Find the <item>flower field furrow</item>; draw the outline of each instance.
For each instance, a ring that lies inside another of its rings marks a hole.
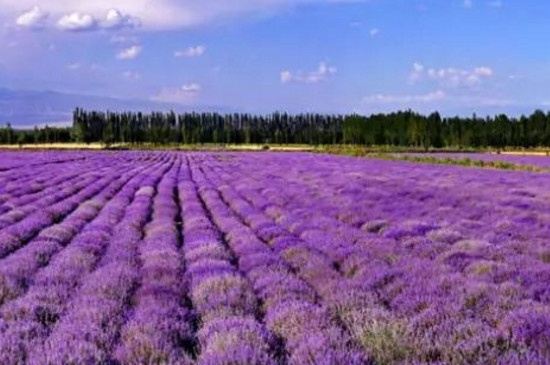
[[[48,207],[62,200],[70,197],[101,178],[101,174],[91,173],[86,176],[78,178],[74,183],[70,182],[70,181],[57,187],[53,187],[38,195],[34,201],[28,202],[12,210],[13,204],[11,208],[9,203],[3,206],[3,213],[0,217],[0,233],[9,232],[7,228],[29,218],[31,214],[36,212],[36,208],[41,208]]]
[[[124,316],[139,278],[139,259],[138,246],[143,238],[144,228],[150,218],[154,198],[156,194],[156,187],[164,175],[174,165],[170,158],[162,167],[149,172],[141,182],[133,200],[125,212],[121,211],[121,220],[110,233],[104,254],[101,258],[97,268],[84,277],[81,284],[68,304],[66,312],[43,342],[29,352],[28,364],[97,364],[106,363],[110,360],[113,347],[124,321]]]
[[[82,196],[94,196],[89,194],[96,181],[105,181],[105,176],[110,176],[111,167],[106,167],[98,168],[98,166],[93,165],[89,167],[91,171],[84,173],[84,178],[77,183],[70,183],[55,187],[53,187],[51,192],[47,192],[39,199],[31,204],[28,204],[11,211],[0,217],[0,257],[2,257],[19,247],[35,235],[42,229],[56,222],[76,208],[81,201]],[[119,173],[131,167],[131,161],[117,166],[115,174]],[[41,212],[36,212],[36,208],[43,208]]]
[[[2,334],[0,338],[0,354],[2,362],[17,364],[25,363],[29,350],[42,343],[66,311],[68,303],[86,275],[93,271],[106,249],[113,240],[110,236],[115,232],[121,232],[120,236],[124,234],[124,230],[128,230],[128,222],[134,222],[129,218],[123,221],[126,216],[141,209],[138,193],[149,176],[161,167],[152,167],[148,172],[129,182],[115,198],[109,201],[97,217],[71,241],[69,245],[64,249],[44,268],[37,273],[30,288],[26,294],[18,299],[3,306],[0,310],[0,330]]]
[[[280,227],[273,226],[268,219],[264,219],[266,232],[274,232],[266,227],[274,227],[288,236],[284,240],[290,240],[293,249],[302,247],[305,252],[318,249],[325,257],[325,261],[334,262],[340,267],[351,257],[358,261],[372,261],[371,251],[363,245],[355,244],[358,237],[366,239],[367,234],[353,227],[343,227],[341,222],[318,213],[314,206],[300,206],[295,202],[300,202],[304,197],[300,196],[285,206],[278,204],[276,197],[268,199],[259,192],[262,184],[245,175],[237,176],[238,172],[213,165],[209,163],[202,163],[212,168],[212,176],[225,177],[225,183],[234,182],[239,194],[260,211],[249,207],[247,211],[250,216],[258,216],[262,211],[280,225]],[[349,280],[347,267],[344,266],[340,273],[333,272],[332,277],[325,274],[331,271],[331,267],[321,270],[321,276],[314,271],[306,278],[315,288],[319,288],[329,310],[342,321],[358,343],[362,344],[366,352],[374,354],[377,362],[387,360],[382,355],[398,345],[393,337],[385,339],[382,332],[387,329],[380,320],[377,324],[380,328],[379,343],[374,344],[363,340],[367,328],[367,316],[373,313],[382,312],[382,307],[377,302],[375,292]],[[264,232],[266,240],[275,242],[280,238]],[[308,265],[296,263],[300,269]],[[353,321],[346,320],[353,315]],[[288,232],[281,231],[281,226]],[[402,352],[396,351],[400,357]],[[312,262],[311,258],[304,261]],[[253,189],[258,184],[258,190]],[[238,197],[230,200],[237,201]]]
[[[219,217],[215,218],[227,237],[229,243],[239,254],[239,258],[245,267],[243,269],[251,279],[264,302],[264,308],[268,328],[283,339],[287,347],[290,364],[314,363],[349,364],[362,364],[368,362],[368,355],[361,353],[337,324],[332,321],[328,310],[318,303],[318,298],[311,283],[295,273],[296,268],[280,255],[276,247],[272,247],[259,239],[251,227],[243,223],[243,218],[233,211],[230,207],[243,207],[243,201],[232,195],[233,200],[226,204],[215,185],[210,183],[195,161],[194,173],[199,181],[199,185],[207,187],[208,194],[201,191],[204,200],[213,215],[219,211]],[[316,259],[314,264],[320,264],[319,273],[328,268],[328,276],[334,273],[330,266]],[[254,215],[259,224],[264,223],[258,215]],[[309,269],[318,270],[311,265]]]
[[[192,364],[191,355],[194,341],[193,316],[186,306],[188,290],[184,274],[183,256],[180,251],[181,242],[180,229],[180,209],[176,195],[179,172],[182,160],[178,159],[176,163],[160,182],[157,189],[157,194],[154,200],[151,220],[145,228],[145,236],[138,249],[141,266],[139,272],[139,286],[132,301],[134,305],[121,332],[120,342],[115,351],[113,357],[122,364]]]
[[[234,264],[234,256],[232,250],[225,243],[221,234],[213,223],[197,190],[207,188],[194,180],[195,176],[186,163],[180,172],[178,188],[183,220],[184,252],[187,266],[192,304],[199,317],[199,330],[198,337],[199,349],[198,364],[220,365],[227,364],[276,364],[276,358],[280,364],[285,356],[279,353],[279,344],[275,337],[258,319],[262,317],[258,300],[249,281],[245,278]]]
[[[53,177],[49,177],[50,186],[42,191],[35,193],[28,194],[24,191],[18,191],[16,198],[8,200],[0,206],[0,233],[6,227],[11,225],[21,220],[38,208],[46,207],[63,199],[71,195],[89,185],[102,176],[110,173],[111,167],[102,167],[98,165],[89,165],[77,171],[74,180],[70,179],[59,180]],[[123,165],[119,168],[125,168]],[[27,185],[32,188],[32,185]]]
[[[74,182],[87,175],[93,176],[102,173],[107,173],[112,167],[103,165],[100,161],[95,161],[88,163],[82,162],[71,164],[70,169],[60,171],[46,167],[40,168],[35,167],[27,168],[19,173],[16,178],[10,177],[4,178],[5,184],[2,184],[0,190],[0,200],[2,204],[0,207],[0,212],[4,213],[14,208],[20,209],[25,205],[37,200],[42,197],[52,193],[59,189],[60,184],[71,186]]]
[[[19,189],[10,191],[11,195],[7,194],[3,194],[0,198],[0,211],[5,213],[15,208],[21,209],[22,206],[33,202],[46,194],[51,194],[58,185],[64,183],[69,184],[78,179],[82,173],[81,171],[73,171],[73,172],[61,175],[57,172],[53,172],[49,174],[43,173],[42,176],[46,176],[46,180],[36,180],[32,178],[25,181],[17,181]]]
[[[64,171],[62,172],[44,166],[31,168],[20,171],[12,176],[7,176],[0,179],[0,203],[5,204],[8,200],[21,198],[26,199],[25,195],[37,194],[47,188],[64,182],[71,177],[78,177],[86,168],[84,164],[73,164],[69,172]],[[18,203],[13,205],[17,207]]]
[[[106,186],[113,178],[111,177],[106,177],[93,182],[87,186],[82,185],[78,191],[62,200],[32,213],[21,221],[11,226],[6,228],[0,232],[0,258],[2,258],[23,246],[41,231],[58,222],[77,208],[79,204],[93,196],[102,188]]]
[[[62,221],[45,229],[24,247],[0,261],[0,306],[6,301],[19,297],[32,283],[32,277],[41,267],[45,267],[55,255],[65,247],[77,233],[85,229],[86,225],[96,217],[103,208],[138,172],[143,171],[145,167],[141,166],[124,174],[117,180],[107,186],[92,198],[82,204],[72,213]]]
[[[326,280],[325,284],[320,286],[327,306],[346,326],[357,342],[361,344],[368,353],[374,354],[376,362],[386,363],[405,358],[410,345],[399,342],[399,324],[384,323],[384,309],[377,297],[376,291],[363,285],[364,281],[352,281],[350,277],[349,261],[366,265],[376,263],[375,253],[368,246],[357,244],[357,240],[371,243],[381,241],[386,246],[391,246],[392,242],[388,240],[377,239],[370,234],[350,226],[346,226],[340,221],[321,214],[322,210],[317,209],[318,200],[309,204],[300,204],[305,200],[313,202],[315,198],[299,195],[291,202],[284,204],[279,202],[275,193],[267,192],[267,197],[261,194],[262,186],[261,181],[256,181],[246,175],[239,175],[237,171],[219,167],[212,170],[214,176],[226,177],[226,183],[233,181],[240,195],[256,207],[262,208],[266,215],[272,218],[295,236],[292,242],[307,241],[306,250],[316,247],[341,268],[339,275],[335,275],[331,278],[320,276],[318,281]],[[366,335],[379,337],[377,341],[366,341]],[[313,276],[312,286],[318,287]],[[304,193],[305,188],[301,187],[300,193]],[[293,248],[301,246],[294,243]],[[257,210],[255,215],[262,214]],[[290,186],[286,190],[293,190]],[[271,239],[268,235],[266,239]]]
[[[335,364],[442,365],[550,365],[550,174],[301,153],[250,152],[222,153],[162,151],[0,152],[0,364],[65,365],[107,364],[112,365],[331,365]]]
[[[363,226],[369,230],[374,227],[380,238],[364,241],[372,253],[366,257],[352,256],[344,266],[345,270],[356,278],[356,282],[368,284],[364,292],[375,291],[374,312],[369,307],[370,298],[359,307],[369,310],[349,312],[349,305],[344,316],[358,335],[371,335],[375,325],[376,333],[387,333],[376,338],[383,339],[397,351],[380,351],[381,361],[393,363],[399,359],[414,358],[443,358],[448,363],[490,363],[506,356],[520,363],[521,354],[533,347],[517,341],[512,334],[515,330],[503,326],[495,315],[498,311],[486,311],[492,306],[510,309],[510,316],[529,295],[528,305],[543,311],[545,301],[542,288],[536,283],[549,272],[542,255],[545,250],[541,240],[548,223],[544,199],[533,199],[539,194],[546,178],[540,175],[505,173],[496,174],[453,168],[417,167],[410,164],[383,164],[378,166],[395,171],[378,171],[373,175],[365,174],[364,180],[374,180],[379,185],[390,183],[401,187],[385,188],[384,194],[388,199],[375,205],[378,210],[369,209],[387,219],[381,226],[375,220]],[[354,192],[354,199],[330,197],[336,201],[343,199],[341,207],[325,210],[348,220],[345,213],[355,211],[358,203],[380,200],[380,192],[366,186]],[[492,206],[495,211],[487,210],[480,217],[484,224],[456,216],[461,210],[449,205],[448,201],[470,205],[465,214],[479,214],[482,207]],[[484,183],[492,186],[495,193],[488,196],[478,189],[464,190],[446,188],[455,180],[461,180],[458,184],[478,186]],[[327,185],[333,183],[345,187],[346,179],[323,180],[317,182],[320,190],[337,191],[342,188],[326,189]],[[480,307],[472,307],[478,297],[491,298]],[[365,338],[366,345],[387,348],[383,341],[372,342]],[[347,174],[338,166],[330,166],[335,175]],[[516,280],[526,275],[532,279],[517,286]],[[424,199],[445,199],[440,202],[418,204]],[[544,362],[540,357],[530,354],[532,363]],[[256,175],[266,174],[271,176],[275,172],[265,168]],[[521,203],[510,204],[515,194],[519,194]],[[352,170],[357,184],[359,167]],[[439,315],[423,317],[436,309]],[[393,203],[396,196],[404,197],[397,204]],[[525,185],[526,177],[537,182]],[[479,231],[481,226],[489,227],[489,232]],[[322,171],[310,165],[307,171]],[[458,326],[466,318],[473,322]],[[362,192],[369,193],[373,197],[357,195]],[[546,345],[538,342],[539,352]],[[241,170],[238,174],[247,177],[247,172]],[[403,204],[410,210],[398,209]],[[541,324],[547,321],[538,315]],[[414,317],[417,312],[422,312],[422,316]],[[404,192],[413,192],[410,198]],[[491,221],[500,222],[494,227]],[[445,187],[445,193],[437,191]],[[379,213],[385,207],[387,213]],[[398,210],[393,214],[389,208]],[[533,218],[518,218],[527,215]],[[354,295],[354,301],[361,296]],[[429,212],[431,206],[437,207]]]
[[[74,152],[66,154],[53,151],[45,151],[41,152],[32,153],[26,152],[12,152],[3,154],[5,155],[0,163],[0,173],[10,172],[14,170],[18,171],[18,169],[26,167],[40,166],[54,164],[63,164],[86,159],[87,155],[84,153],[78,152]]]

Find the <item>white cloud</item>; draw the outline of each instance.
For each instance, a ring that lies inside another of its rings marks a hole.
[[[487,4],[491,7],[496,8],[501,8],[503,5],[502,1],[498,0],[494,0],[496,1],[491,1]]]
[[[463,7],[466,8],[472,8],[473,6],[473,1],[471,0],[464,0],[463,3]]]
[[[369,33],[371,37],[374,37],[380,33],[380,30],[378,28],[374,28],[370,30]]]
[[[409,76],[409,81],[412,85],[418,81],[422,78],[425,68],[421,63],[415,62],[413,65],[413,69]]]
[[[286,9],[306,4],[338,2],[355,2],[359,0],[241,0],[235,1],[217,0],[88,0],[40,0],[40,6],[57,19],[65,15],[69,12],[77,12],[83,14],[88,14],[95,19],[103,19],[109,10],[115,8],[122,14],[129,14],[133,17],[140,19],[144,29],[170,29],[199,26],[216,22],[222,19],[234,19],[244,15],[270,15]],[[14,19],[25,10],[33,7],[39,1],[35,0],[8,0],[1,3],[0,10],[0,18],[7,18]]]
[[[201,89],[201,87],[199,84],[195,83],[190,83],[192,84],[186,84],[181,87],[181,90],[186,93],[190,94],[194,94],[198,93]]]
[[[97,21],[92,15],[79,13],[80,12],[76,12],[69,14],[65,15],[60,18],[57,24],[59,29],[67,31],[71,31],[75,32],[82,31],[87,31],[95,29],[97,26]]]
[[[35,5],[32,9],[25,12],[19,16],[16,20],[16,24],[21,27],[29,28],[34,29],[38,29],[44,27],[49,14],[41,9],[41,8]]]
[[[81,69],[82,67],[83,66],[79,63],[75,63],[67,65],[67,68],[72,71],[76,71]]]
[[[103,28],[111,30],[117,30],[127,28],[131,29],[139,27],[141,25],[141,21],[137,18],[133,17],[129,15],[123,14],[117,9],[110,9],[107,13],[105,20],[100,24]]]
[[[132,43],[136,43],[138,42],[138,38],[136,37],[132,37],[120,35],[115,35],[110,38],[109,42],[115,44]]]
[[[293,77],[291,72],[287,70],[280,72],[280,79],[282,83],[287,83],[291,82]]]
[[[416,61],[413,65],[413,69],[415,73],[416,72],[420,73],[424,71],[425,67],[421,64],[417,62]]]
[[[501,108],[518,105],[516,101],[511,99],[488,96],[481,94],[477,94],[473,95],[469,94],[464,94],[448,93],[442,90],[438,90],[425,94],[400,95],[384,94],[376,94],[365,97],[362,101],[364,105],[368,106],[370,111],[378,110],[379,111],[387,111],[410,108],[417,110],[430,110],[454,108],[480,108],[484,107]]]
[[[408,104],[429,103],[444,100],[447,96],[445,92],[441,90],[437,90],[426,94],[414,95],[397,95],[377,94],[369,96],[362,99],[365,104]]]
[[[467,86],[473,86],[481,84],[483,80],[494,76],[494,71],[489,67],[483,66],[468,70],[451,67],[447,68],[436,69],[434,68],[426,69],[425,66],[419,63],[414,63],[413,68],[409,76],[409,82],[413,84],[425,79],[437,82],[442,86],[450,87]]]
[[[136,81],[141,79],[141,75],[138,73],[130,71],[127,71],[123,73],[123,77],[129,80],[131,80]]]
[[[121,50],[117,55],[117,58],[123,60],[129,60],[134,59],[140,55],[142,51],[142,47],[137,45],[135,45],[125,49]]]
[[[202,88],[200,84],[196,83],[189,83],[177,88],[164,88],[159,94],[152,97],[151,99],[154,101],[182,104],[188,104],[193,103],[196,99]]]
[[[206,47],[202,46],[198,46],[194,47],[190,47],[184,50],[176,51],[174,54],[175,57],[183,57],[187,58],[192,57],[198,57],[204,55],[206,51]]]
[[[100,66],[96,64],[88,64],[80,63],[76,62],[78,63],[74,63],[67,65],[67,69],[71,71],[89,71],[94,72],[99,71],[104,69]]]
[[[104,18],[97,18],[93,15],[89,13],[84,13],[76,12],[63,15],[59,20],[57,24],[61,30],[72,31],[88,31],[101,29],[110,30],[130,29],[139,27],[141,23],[139,19],[123,13],[116,9],[109,9]]]
[[[441,81],[452,86],[459,86],[464,85],[471,86],[479,84],[482,80],[493,76],[493,70],[488,67],[477,67],[472,70],[464,70],[455,68],[439,69],[429,69],[427,72],[429,78],[435,80]]]
[[[288,70],[284,70],[280,73],[280,77],[281,83],[285,84],[290,82],[309,83],[317,83],[326,80],[330,76],[336,73],[337,71],[336,67],[329,66],[325,63],[321,62],[316,70],[308,72],[304,72],[300,71],[294,73]]]

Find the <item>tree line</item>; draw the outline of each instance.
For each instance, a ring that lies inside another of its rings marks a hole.
[[[0,128],[0,144],[6,144],[10,145],[17,144],[41,144],[64,143],[73,142],[72,133],[72,127],[52,127],[46,126],[41,128],[37,127],[33,129],[16,129],[9,123]]]
[[[166,145],[172,144],[291,144],[325,145],[342,144],[375,145],[388,145],[408,147],[442,148],[473,147],[533,147],[550,146],[550,114],[539,110],[528,116],[513,118],[504,115],[482,118],[475,115],[471,117],[442,117],[438,112],[427,115],[422,115],[412,111],[403,111],[387,114],[364,116],[355,114],[345,115],[302,114],[274,113],[267,115],[203,113],[174,113],[108,112],[88,111],[78,108],[73,112],[73,125],[69,128],[37,128],[29,131],[15,130],[9,125],[0,129],[0,144],[77,142],[86,143],[99,142],[109,145],[117,143]]]

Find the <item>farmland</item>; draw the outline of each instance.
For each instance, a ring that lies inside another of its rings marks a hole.
[[[532,166],[537,168],[546,169],[550,168],[550,157],[544,152],[530,154],[510,153],[501,154],[489,153],[417,153],[395,154],[397,156],[409,156],[419,158],[431,158],[443,160],[448,159],[460,161],[477,161],[489,163],[499,163],[497,162],[512,164],[518,166]]]
[[[59,151],[0,153],[0,364],[232,364],[344,364],[513,364],[550,364],[550,180],[547,173],[472,168],[294,152]]]

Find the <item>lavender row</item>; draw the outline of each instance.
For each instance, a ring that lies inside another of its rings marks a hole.
[[[340,222],[318,214],[317,204],[311,197],[303,196],[304,188],[299,189],[291,203],[284,206],[276,204],[277,196],[272,196],[270,200],[251,188],[255,183],[250,179],[240,179],[235,172],[229,177],[248,201],[263,209],[287,229],[300,237],[291,247],[300,247],[301,239],[309,243],[309,249],[317,248],[340,265],[343,273],[348,277],[350,273],[362,279],[354,281],[362,285],[347,283],[343,278],[333,277],[332,285],[327,281],[326,290],[330,295],[329,306],[352,333],[357,341],[374,354],[377,363],[394,363],[398,361],[408,362],[419,357],[414,354],[414,345],[406,335],[405,322],[400,318],[395,318],[385,309],[377,295],[375,288],[381,280],[385,280],[390,272],[388,264],[378,258],[380,253],[390,253],[395,244],[390,239],[376,239],[352,227],[344,228]],[[359,246],[353,243],[358,238],[369,244],[369,248]],[[362,267],[372,267],[368,277],[361,275]],[[223,177],[229,173],[221,169],[217,169],[214,175]],[[372,248],[375,244],[383,249],[378,252]],[[303,200],[309,203],[300,207],[299,202]],[[298,216],[291,213],[293,209],[299,211]],[[285,193],[293,190],[288,184]],[[420,336],[417,332],[408,336]],[[372,282],[372,287],[364,284]],[[352,273],[358,269],[360,273]],[[255,214],[249,211],[249,216]]]
[[[53,205],[48,206],[32,213],[19,222],[8,227],[0,231],[0,258],[2,258],[23,246],[32,238],[42,230],[61,220],[65,216],[69,214],[77,208],[80,203],[94,196],[97,191],[108,184],[114,177],[106,177],[102,178],[90,177],[88,181],[83,181],[82,183],[66,189],[67,191],[55,196],[52,200]]]
[[[260,210],[253,206],[230,187],[219,183],[222,197],[228,204],[252,230],[256,235],[273,248],[276,253],[306,282],[323,298],[323,305],[330,311],[341,317],[342,310],[350,311],[359,309],[366,310],[366,306],[372,304],[366,300],[369,296],[364,293],[357,293],[357,288],[346,281],[336,268],[336,258],[344,259],[347,255],[363,253],[357,250],[353,250],[344,243],[339,251],[338,246],[331,248],[327,243],[335,243],[329,240],[322,248],[318,247],[320,242],[311,242],[291,233],[268,217]],[[377,361],[381,360],[381,353],[385,349],[375,348],[371,343],[364,341],[364,337],[358,334],[348,326],[356,341],[364,347],[364,353],[373,355]],[[316,236],[317,231],[303,221],[297,220],[288,223],[299,230],[305,236],[310,238]],[[209,175],[215,179],[218,175]],[[286,218],[293,219],[292,215]]]
[[[232,252],[226,247],[220,234],[209,218],[197,191],[191,172],[185,165],[181,170],[178,189],[183,218],[184,250],[190,284],[190,292],[194,308],[200,317],[200,328],[198,336],[200,346],[198,364],[210,365],[221,364],[275,364],[276,354],[278,345],[274,337],[257,318],[260,314],[257,299],[248,281],[244,278],[233,264]],[[201,189],[205,186],[199,185]]]
[[[111,232],[110,238],[106,237],[105,252],[97,268],[83,278],[81,284],[72,297],[64,314],[53,328],[51,333],[43,343],[32,350],[29,354],[28,364],[47,364],[51,365],[72,364],[88,364],[107,363],[110,359],[115,341],[125,320],[124,315],[128,308],[132,293],[138,282],[139,276],[139,260],[138,247],[143,235],[143,229],[150,216],[153,199],[156,193],[156,185],[173,164],[171,158],[159,168],[150,171],[141,182],[133,200],[126,210],[121,215],[121,219]]]
[[[44,192],[37,194],[37,196],[33,197],[34,201],[28,202],[13,209],[8,206],[4,206],[3,212],[0,216],[0,234],[10,231],[7,228],[27,219],[39,209],[51,206],[74,195],[90,184],[101,178],[101,174],[92,173],[88,173],[84,176],[75,178],[76,181],[67,181],[56,187],[52,187]]]
[[[104,166],[101,161],[97,161],[93,164],[88,164],[86,167],[70,165],[69,168],[74,171],[58,178],[60,171],[55,170],[51,171],[52,176],[45,176],[48,180],[48,188],[34,193],[35,187],[31,184],[26,184],[19,190],[14,198],[10,199],[0,206],[0,230],[22,219],[38,208],[46,207],[68,196],[82,187],[85,186],[101,176],[108,173],[113,168]],[[119,168],[126,168],[122,164]]]
[[[54,191],[52,188],[56,189],[60,184],[67,183],[74,181],[82,174],[82,170],[79,170],[72,165],[69,173],[60,174],[59,171],[51,171],[48,173],[38,173],[41,178],[30,178],[23,181],[12,182],[17,184],[17,188],[12,190],[8,193],[3,194],[0,197],[0,212],[4,214],[9,211],[16,208],[21,209],[22,206],[33,202],[45,194],[50,194]]]
[[[27,152],[12,152],[2,151],[2,160],[0,163],[0,172],[9,172],[12,170],[17,170],[24,167],[41,166],[47,164],[56,164],[72,162],[76,160],[80,160],[85,158],[85,154],[78,152],[60,153],[52,151],[35,152],[31,153]]]
[[[66,310],[68,302],[80,284],[84,276],[93,271],[109,244],[111,232],[116,232],[115,228],[125,228],[120,222],[124,217],[127,208],[133,201],[133,197],[147,176],[146,174],[133,178],[116,197],[109,201],[99,215],[74,238],[66,248],[56,255],[49,265],[39,271],[27,293],[15,301],[7,303],[0,311],[0,354],[2,362],[13,364],[21,364],[25,363],[30,350],[43,342]]]
[[[104,207],[136,173],[144,170],[146,166],[142,166],[123,174],[120,178],[104,188],[95,196],[82,204],[64,220],[43,230],[39,235],[20,250],[0,261],[0,306],[6,301],[19,297],[31,284],[32,276],[42,267],[46,266],[54,255],[61,251],[71,240],[80,231],[91,221],[95,218]]]
[[[387,323],[392,329],[387,337],[390,344],[401,338],[395,358],[409,357],[429,361],[444,359],[449,363],[490,363],[504,359],[518,363],[544,363],[546,346],[542,333],[523,333],[536,322],[542,327],[548,321],[545,294],[541,280],[548,275],[548,268],[544,261],[541,225],[536,224],[544,217],[544,200],[535,198],[545,183],[540,176],[522,173],[473,171],[460,168],[416,166],[410,164],[367,162],[350,159],[315,159],[304,156],[293,157],[302,160],[295,175],[285,170],[285,179],[299,180],[298,173],[308,172],[301,180],[312,181],[311,175],[322,176],[322,180],[313,181],[324,198],[341,201],[340,212],[335,205],[326,211],[348,221],[350,212],[359,212],[350,222],[353,226],[362,224],[358,203],[370,202],[369,209],[387,221],[377,233],[390,244],[378,239],[364,241],[371,252],[371,258],[352,257],[347,261],[345,271],[367,285],[366,291],[375,290],[379,303],[384,304],[384,311],[376,310],[379,323]],[[475,228],[483,225],[471,221],[470,228],[453,231],[452,227],[463,228],[464,222],[448,214],[477,214],[476,205],[485,206],[494,206],[494,212],[486,211],[484,219],[498,222],[505,218],[507,223],[493,230],[492,224],[487,223],[488,231],[480,232]],[[423,196],[426,208],[430,207],[426,200],[447,199],[459,206],[450,207],[444,202],[434,202],[436,217],[407,222],[407,216],[418,216],[418,199]],[[488,195],[473,189],[465,194],[450,185],[450,183],[478,186],[490,184],[495,193]],[[509,217],[521,217],[527,207],[540,212],[537,221],[521,219],[521,225],[513,223]],[[475,195],[475,199],[468,197],[469,210],[460,211],[463,199],[456,194]],[[273,167],[261,171],[271,177],[280,167],[260,161],[261,165]],[[408,208],[390,215],[390,208],[398,209],[398,202]],[[340,197],[335,193],[343,189],[350,192]],[[377,226],[367,221],[365,228],[371,229]],[[360,173],[365,166],[372,168],[368,173]],[[526,184],[522,177],[532,179],[533,183]],[[347,322],[357,323],[354,314]],[[377,184],[369,186],[364,183],[370,180]],[[246,167],[255,168],[248,160]],[[381,197],[389,197],[382,205]],[[497,233],[503,229],[510,234]],[[396,197],[405,198],[395,202]]]
[[[61,172],[48,166],[41,166],[25,169],[12,176],[7,176],[0,179],[0,203],[4,204],[9,200],[28,194],[36,193],[41,191],[48,187],[64,181],[63,177],[70,177],[77,172],[85,171],[86,167],[84,163],[71,163],[69,172]]]
[[[332,322],[330,313],[321,305],[317,304],[318,298],[311,286],[293,274],[294,268],[283,259],[270,247],[260,240],[251,229],[242,223],[241,218],[233,213],[220,197],[218,192],[209,182],[195,165],[193,171],[198,177],[200,186],[210,186],[208,194],[200,192],[215,220],[225,234],[228,242],[238,255],[241,268],[250,279],[263,302],[267,327],[285,341],[289,355],[289,363],[294,364],[308,363],[317,364],[359,364],[368,362],[365,355],[358,351],[344,332]],[[316,270],[313,265],[308,267]]]
[[[104,174],[108,174],[111,169],[125,169],[132,165],[132,161],[125,161],[119,165],[109,166],[102,166],[106,163],[101,160],[96,160],[93,164],[88,165],[89,171],[83,174],[75,181],[67,181],[60,185],[51,187],[50,189],[39,194],[33,202],[20,206],[4,215],[0,216],[0,235],[7,236],[2,239],[8,241],[16,241],[21,238],[21,231],[27,233],[28,231],[36,233],[36,228],[32,222],[43,220],[48,221],[49,218],[57,219],[54,217],[49,217],[49,210],[47,209],[39,213],[28,215],[38,208],[48,207],[79,192],[85,187],[95,181]],[[6,228],[20,221],[18,225]],[[0,248],[0,256],[3,254]]]
[[[373,255],[369,249],[355,243],[358,238],[365,239],[373,237],[351,227],[345,230],[339,222],[323,215],[313,206],[309,209],[302,207],[294,207],[298,204],[278,204],[276,196],[267,195],[271,200],[253,188],[258,184],[258,190],[267,186],[245,175],[237,176],[237,172],[224,169],[209,159],[205,159],[202,164],[203,168],[212,168],[212,175],[224,180],[226,184],[233,182],[238,192],[233,192],[225,185],[223,195],[228,201],[235,202],[236,210],[246,217],[256,217],[248,221],[252,227],[257,227],[257,234],[265,240],[274,244],[282,245],[280,253],[283,257],[294,256],[288,261],[301,272],[309,272],[305,279],[321,293],[329,310],[344,323],[355,339],[363,347],[366,352],[372,354],[377,363],[386,363],[404,357],[404,351],[396,350],[400,346],[398,335],[394,328],[382,321],[381,314],[385,314],[382,306],[377,303],[376,294],[364,285],[358,285],[347,280],[350,265],[348,261],[369,265],[373,265]],[[294,196],[294,202],[302,200],[303,196]],[[334,269],[335,266],[341,268],[342,274]],[[388,239],[383,241],[387,245],[391,244]],[[249,202],[253,207],[247,206]]]
[[[88,172],[97,173],[102,171],[107,172],[109,169],[101,159],[88,162],[82,161],[64,164],[62,170],[54,168],[48,166],[27,168],[20,172],[13,178],[8,178],[5,184],[2,185],[0,199],[2,203],[0,207],[0,212],[4,213],[14,208],[19,208],[37,199],[45,194],[45,190],[53,191],[61,184],[65,185],[72,180],[77,181],[79,176],[86,175]]]
[[[175,166],[166,174],[158,185],[157,194],[154,200],[152,218],[145,230],[145,236],[139,247],[139,258],[142,266],[139,271],[140,286],[133,298],[134,306],[121,332],[120,342],[114,354],[115,359],[124,364],[190,364],[194,340],[193,317],[186,307],[187,293],[182,255],[179,251],[180,244],[179,221],[180,212],[175,192],[181,160],[178,160]]]

